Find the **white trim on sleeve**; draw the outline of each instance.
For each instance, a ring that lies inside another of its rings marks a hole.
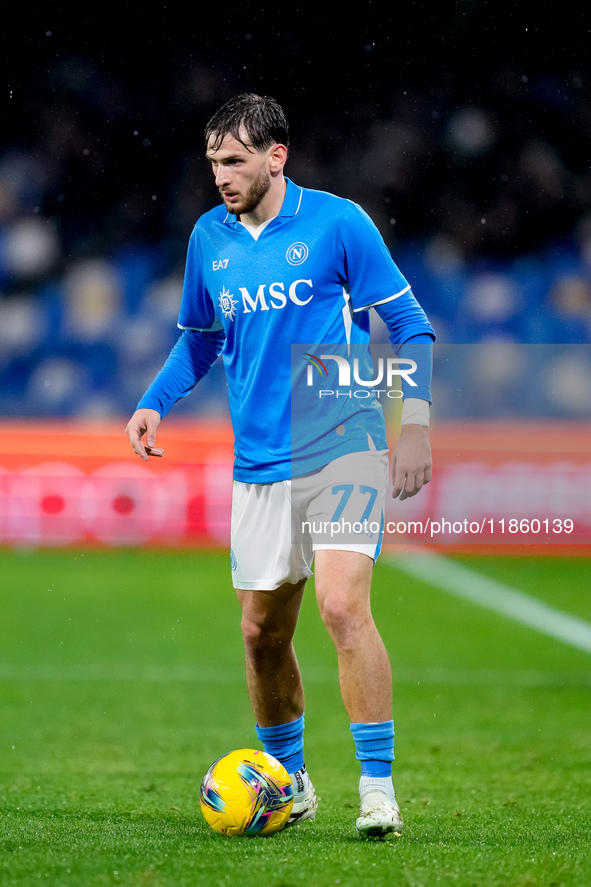
[[[213,326],[206,328],[200,328],[192,326],[184,326],[177,322],[177,327],[182,330],[190,330],[202,332],[214,332],[223,331],[223,326],[218,319]]]
[[[384,304],[398,298],[406,293],[412,288],[410,284],[401,291],[392,296],[358,308],[354,308],[352,312],[356,313],[367,310],[378,305]]]

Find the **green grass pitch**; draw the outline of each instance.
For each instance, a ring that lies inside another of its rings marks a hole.
[[[202,773],[217,756],[236,747],[258,746],[244,686],[238,607],[230,583],[225,552],[110,551],[67,550],[30,552],[0,551],[0,885],[9,887],[49,884],[55,887],[195,887],[280,887],[477,885],[481,887],[553,887],[591,884],[591,660],[590,656],[408,577],[383,558],[374,572],[374,613],[391,654],[395,682],[396,788],[406,825],[403,837],[361,844],[356,838],[358,764],[339,695],[334,652],[319,619],[310,582],[296,639],[307,691],[306,761],[322,803],[316,821],[268,838],[223,839],[208,828],[200,814],[198,794]],[[587,620],[591,619],[590,570],[586,558],[464,558],[473,568]]]

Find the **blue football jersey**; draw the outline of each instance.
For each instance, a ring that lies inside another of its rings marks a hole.
[[[358,205],[331,194],[298,187],[288,179],[282,211],[255,236],[221,205],[200,217],[189,241],[183,292],[178,324],[182,330],[221,331],[226,335],[222,353],[228,383],[230,408],[235,439],[235,478],[244,482],[272,482],[303,474],[349,452],[387,447],[383,411],[372,394],[361,400],[344,395],[306,420],[307,407],[294,410],[292,393],[308,383],[310,362],[329,346],[364,349],[370,341],[369,308],[389,302],[411,291],[410,286],[397,267],[375,225]],[[404,339],[433,331],[418,304],[418,312],[404,328]],[[371,372],[369,363],[362,371]]]

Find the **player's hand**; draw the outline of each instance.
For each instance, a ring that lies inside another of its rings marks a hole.
[[[400,436],[394,449],[392,462],[393,496],[401,501],[417,494],[425,484],[431,480],[432,472],[432,462],[431,449],[429,441],[429,428],[425,425],[407,424],[402,426]]]
[[[149,456],[162,457],[164,453],[162,449],[155,448],[156,433],[161,420],[160,414],[156,411],[151,409],[139,409],[132,416],[125,430],[134,452],[140,456],[144,461],[148,461]],[[146,439],[144,444],[141,438],[145,433]]]

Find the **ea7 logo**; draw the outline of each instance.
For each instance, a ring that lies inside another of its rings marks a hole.
[[[228,259],[221,259],[219,260],[214,260],[212,264],[213,270],[215,271],[228,268]]]

